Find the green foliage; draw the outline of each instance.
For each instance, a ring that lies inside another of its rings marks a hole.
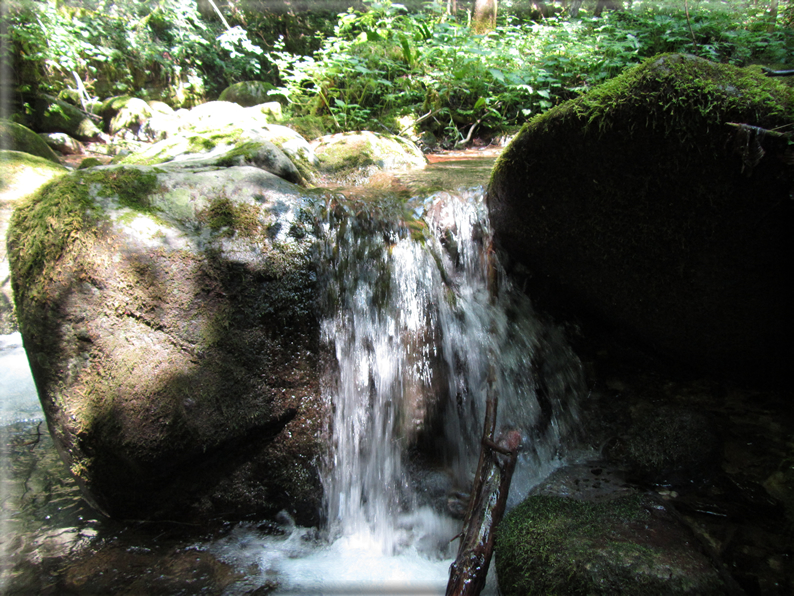
[[[591,17],[586,4],[578,19],[570,19],[566,11],[533,22],[527,2],[513,2],[513,14],[504,13],[495,32],[476,36],[464,18],[446,14],[443,2],[404,5],[385,0],[365,0],[337,16],[327,11],[338,9],[339,3],[307,4],[304,10],[250,0],[218,0],[229,27],[211,13],[198,13],[195,0],[85,0],[9,0],[8,34],[14,50],[13,72],[23,101],[26,93],[44,91],[85,103],[92,98],[126,94],[188,106],[219,95],[226,86],[240,80],[259,80],[278,84],[289,100],[292,118],[320,118],[336,130],[365,129],[404,132],[400,117],[422,118],[421,127],[454,143],[473,131],[497,131],[520,125],[524,120],[611,78],[645,58],[662,52],[688,52],[720,62],[742,65],[753,62],[782,65],[792,58],[794,9],[792,3],[781,0],[776,14],[767,2],[741,3],[736,0],[691,0],[688,15],[679,1],[635,0],[627,10]]]
[[[289,97],[294,115],[328,115],[339,130],[384,129],[401,132],[395,120],[404,114],[427,115],[421,126],[454,142],[462,139],[472,126],[481,125],[480,130],[499,130],[521,124],[524,120],[617,75],[626,68],[660,52],[690,52],[716,61],[744,64],[751,61],[782,64],[791,58],[793,38],[791,30],[756,26],[765,17],[727,11],[728,2],[694,2],[689,18],[679,4],[660,12],[639,1],[633,10],[577,19],[550,17],[538,22],[504,18],[494,32],[476,36],[469,27],[433,9],[408,15],[403,5],[377,0],[364,0],[370,9],[340,14],[334,34],[324,39],[320,48],[312,55],[299,55],[286,51],[283,41],[269,55],[279,69],[284,93]]]
[[[85,102],[92,98],[126,94],[167,100],[175,104],[196,103],[207,95],[217,96],[224,87],[235,80],[260,77],[263,65],[262,50],[249,39],[245,30],[238,26],[225,29],[221,24],[204,22],[196,9],[195,0],[162,0],[142,2],[130,1],[73,7],[50,0],[14,0],[6,17],[10,44],[14,51],[13,69],[18,91],[23,95],[42,91]]]

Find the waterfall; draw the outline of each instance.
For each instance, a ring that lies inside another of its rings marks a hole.
[[[321,338],[330,362],[322,387],[328,407],[328,454],[322,471],[328,519],[323,530],[296,527],[285,513],[280,533],[265,536],[255,525],[240,524],[212,549],[224,560],[249,571],[253,559],[261,573],[236,586],[240,594],[263,585],[278,586],[276,594],[444,594],[457,543],[451,540],[461,529],[461,515],[479,455],[489,371],[499,398],[498,428],[520,429],[523,443],[507,506],[521,501],[531,487],[558,464],[565,439],[576,427],[578,397],[583,393],[582,368],[556,328],[536,317],[527,298],[502,274],[491,252],[490,231],[481,188],[453,193],[441,192],[423,200],[329,198],[320,220],[325,238],[318,255],[322,312]]]
[[[340,199],[328,219],[324,274],[327,296],[322,339],[337,361],[326,382],[325,393],[332,412],[329,433],[331,439],[325,477],[329,529],[333,537],[362,536],[385,555],[396,554],[423,533],[413,525],[407,532],[402,518],[424,505],[430,506],[413,458],[445,470],[450,486],[465,494],[479,454],[489,368],[493,367],[499,400],[499,426],[521,429],[525,446],[516,476],[516,495],[525,494],[534,479],[557,458],[562,441],[576,419],[576,400],[582,389],[580,364],[554,329],[534,316],[530,303],[501,274],[494,287],[488,220],[481,189],[437,194],[411,208],[385,204],[362,213]]]

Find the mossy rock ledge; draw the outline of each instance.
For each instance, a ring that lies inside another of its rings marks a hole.
[[[794,120],[794,99],[790,88],[764,76],[759,68],[741,69],[686,55],[655,56],[609,82],[528,122],[499,158],[490,180],[487,201],[496,244],[508,257],[513,273],[527,276],[527,289],[542,308],[616,331],[665,356],[707,372],[740,376],[754,380],[782,379],[791,368],[794,284],[790,283],[794,254],[794,203],[789,199],[794,179],[786,135],[754,129],[789,131]]]
[[[506,516],[497,530],[495,560],[500,590],[505,596],[587,595],[666,596],[680,595],[715,596],[731,593],[732,585],[700,549],[695,535],[673,515],[657,497],[635,493],[597,502],[558,496],[535,495],[529,497]]]
[[[322,493],[316,466],[325,416],[319,388],[319,326],[316,306],[315,227],[312,206],[304,190],[256,167],[250,166],[165,170],[149,166],[116,165],[77,170],[46,185],[15,209],[8,235],[9,258],[20,329],[49,428],[60,454],[91,504],[112,517],[125,519],[188,518],[274,514],[284,508],[305,524],[317,523]]]

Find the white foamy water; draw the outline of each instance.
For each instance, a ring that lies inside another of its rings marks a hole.
[[[576,422],[576,402],[582,391],[581,366],[557,330],[534,317],[530,302],[501,275],[490,246],[490,233],[481,189],[452,194],[438,193],[415,209],[427,225],[423,238],[412,237],[405,224],[352,215],[341,207],[328,216],[320,276],[324,283],[326,316],[322,324],[322,341],[336,361],[323,383],[331,417],[328,430],[330,442],[323,472],[327,522],[322,532],[296,527],[285,517],[280,536],[267,535],[254,526],[240,526],[214,548],[219,555],[241,567],[259,570],[253,585],[278,584],[277,594],[444,594],[457,542],[449,542],[461,529],[461,521],[451,515],[457,498],[459,514],[479,456],[489,371],[499,400],[498,429],[520,429],[523,442],[507,505],[519,503],[530,489],[560,463],[563,441]],[[496,593],[492,577],[485,593]]]

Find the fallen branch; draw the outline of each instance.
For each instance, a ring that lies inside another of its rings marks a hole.
[[[478,596],[484,587],[493,551],[496,529],[504,514],[510,484],[517,459],[518,448],[520,444],[520,431],[510,430],[494,442],[498,401],[493,388],[493,379],[491,374],[488,394],[481,452],[469,505],[464,521],[459,548],[455,562],[450,566],[450,577],[445,596]]]
[[[467,137],[461,140],[456,143],[456,147],[459,146],[464,146],[470,142],[474,131],[481,122],[482,120],[481,118],[470,127]]]

